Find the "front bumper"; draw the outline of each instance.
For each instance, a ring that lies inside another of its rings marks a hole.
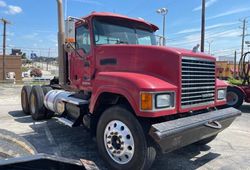
[[[215,111],[208,112],[203,114],[196,115],[178,119],[161,123],[153,124],[150,129],[149,134],[159,146],[164,154],[165,153],[172,151],[190,144],[197,142],[201,140],[215,135],[222,131],[228,127],[229,127],[236,117],[241,115],[240,111],[233,108],[225,108],[227,109],[222,109]]]

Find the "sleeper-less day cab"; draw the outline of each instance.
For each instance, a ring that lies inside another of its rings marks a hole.
[[[93,135],[96,135],[98,149],[102,157],[112,169],[149,169],[158,152],[166,153],[190,144],[205,144],[213,140],[217,134],[229,126],[240,113],[237,109],[226,107],[226,91],[228,84],[215,78],[215,57],[182,49],[158,46],[154,34],[158,27],[141,19],[135,19],[111,13],[92,12],[89,16],[80,19],[70,18],[67,22],[66,38],[64,49],[66,67],[65,68],[66,84],[59,84],[57,79],[52,80],[49,86],[24,86],[22,90],[22,106],[25,113],[30,113],[34,119],[38,120],[55,116],[58,120],[71,127],[83,125],[90,129]]]

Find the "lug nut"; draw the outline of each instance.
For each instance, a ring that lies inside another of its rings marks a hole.
[[[113,151],[113,154],[116,154],[116,151]]]
[[[111,141],[108,141],[107,144],[111,144]]]
[[[116,135],[118,135],[118,132],[113,133]]]
[[[109,147],[110,150],[114,149],[112,148],[114,147]]]
[[[112,135],[114,135],[114,132],[109,133]]]
[[[120,154],[122,152],[118,151],[117,150],[117,154]]]
[[[108,137],[109,138],[111,138],[110,134]]]
[[[121,139],[122,137],[120,134],[119,138]]]

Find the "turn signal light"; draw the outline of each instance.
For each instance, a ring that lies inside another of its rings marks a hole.
[[[141,110],[152,110],[153,108],[153,97],[151,93],[141,93]]]
[[[68,37],[70,38],[66,38],[66,43],[75,43],[75,38],[74,38]]]

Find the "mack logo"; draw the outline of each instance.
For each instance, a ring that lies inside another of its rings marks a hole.
[[[202,98],[213,97],[213,94],[209,93],[211,94],[208,93],[206,94],[202,94],[202,96],[201,94]]]

